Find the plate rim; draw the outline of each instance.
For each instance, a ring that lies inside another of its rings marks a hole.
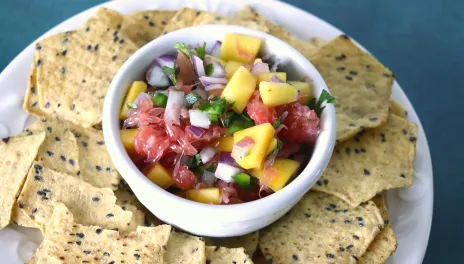
[[[17,55],[7,65],[0,74],[0,83],[6,79],[25,61],[30,61],[31,57],[28,54],[33,52],[35,43],[39,40],[58,32],[62,31],[66,28],[71,29],[67,24],[74,24],[81,19],[82,23],[93,12],[100,7],[106,7],[113,8],[120,5],[134,5],[147,6],[151,3],[152,5],[158,1],[149,2],[151,0],[116,0],[114,1],[107,1],[78,12],[72,16],[57,24],[36,39],[28,45]],[[422,155],[424,155],[423,159],[427,164],[421,165],[429,168],[425,169],[430,176],[429,183],[430,193],[427,193],[425,199],[427,204],[429,215],[426,216],[427,222],[426,239],[422,244],[422,252],[420,252],[420,258],[418,263],[422,263],[427,249],[432,225],[433,215],[434,194],[433,169],[430,150],[427,138],[421,121],[415,110],[413,105],[404,91],[396,80],[392,87],[396,96],[391,95],[395,99],[401,98],[404,103],[400,105],[408,107],[408,120],[412,116],[418,127],[418,134],[423,134],[422,144],[424,148]],[[310,17],[331,30],[335,31],[339,34],[346,34],[335,26],[321,18],[299,7],[277,0],[240,0],[239,2],[253,6],[253,4],[261,4],[266,1],[274,5],[280,5],[284,8]],[[195,0],[197,1],[209,2],[214,1],[218,2],[220,0]],[[368,52],[360,43],[351,38],[354,41],[364,50]],[[147,7],[138,9],[138,11],[147,10],[151,10]]]

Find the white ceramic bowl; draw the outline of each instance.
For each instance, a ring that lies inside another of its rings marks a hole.
[[[321,133],[317,140],[311,160],[299,176],[281,190],[267,197],[251,202],[233,205],[212,205],[199,203],[184,199],[170,193],[159,187],[146,178],[131,161],[121,142],[120,137],[119,113],[125,96],[129,87],[133,81],[144,79],[144,74],[150,64],[156,57],[168,53],[176,53],[173,47],[176,42],[194,45],[206,42],[208,51],[216,40],[222,40],[226,33],[237,33],[257,37],[263,39],[263,54],[272,54],[280,60],[280,67],[287,72],[288,80],[300,80],[306,75],[314,80],[314,87],[313,92],[317,99],[323,89],[327,89],[325,82],[312,64],[296,50],[284,42],[274,37],[264,33],[243,27],[227,25],[206,25],[195,27],[187,28],[173,32],[158,38],[149,43],[139,50],[128,59],[115,76],[111,84],[105,100],[103,112],[103,130],[106,143],[112,160],[120,173],[130,186],[140,201],[154,214],[163,221],[191,233],[198,235],[217,237],[237,236],[253,232],[270,224],[285,214],[310,188],[318,179],[326,167],[331,156],[335,140],[335,111],[333,105],[328,105],[323,112],[321,119]]]

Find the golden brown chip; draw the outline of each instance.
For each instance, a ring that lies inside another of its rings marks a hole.
[[[142,11],[130,14],[124,17],[121,28],[121,33],[125,35],[133,41],[137,45],[141,47],[142,46],[161,35],[167,22],[173,17],[176,11],[153,10],[151,11]]]
[[[311,189],[332,194],[342,199],[354,207],[373,198],[376,194],[389,189],[412,186],[414,179],[414,165],[416,146],[417,125],[390,113],[386,124],[374,129],[362,130],[354,138],[336,145],[332,158],[322,176]]]
[[[243,20],[235,18],[227,17],[222,16],[218,14],[206,12],[201,12],[199,16],[195,19],[192,25],[193,26],[208,24],[222,24],[237,25],[246,27],[250,28],[264,32],[269,32],[269,28],[259,21],[249,20]]]
[[[395,251],[397,247],[397,241],[391,225],[389,221],[387,209],[383,195],[378,195],[371,200],[376,204],[379,209],[385,224],[383,230],[376,236],[374,240],[369,246],[366,251],[358,261],[359,264],[380,264],[385,262]]]
[[[349,139],[364,128],[372,128],[377,127],[386,122],[390,103],[391,89],[394,79],[394,75],[372,56],[364,52],[353,42],[346,36],[340,36],[318,49],[317,53],[311,57],[311,61],[318,70],[324,79],[332,95],[336,97],[337,139],[339,142]]]
[[[400,117],[405,118],[407,117],[407,112],[399,103],[394,100],[391,100],[390,111],[392,113]]]
[[[20,192],[28,171],[37,155],[39,149],[45,139],[45,133],[39,133],[41,134],[22,135],[4,139],[5,144],[0,144],[0,153],[3,153],[0,157],[0,177],[1,181],[0,188],[0,230],[9,224],[12,217],[13,207]]]
[[[125,211],[120,207],[116,205],[116,198],[111,190],[107,188],[96,188],[76,177],[57,172],[43,166],[39,163],[35,162],[30,170],[21,192],[18,198],[18,207],[27,215],[43,230],[51,218],[53,212],[53,208],[59,203],[63,203],[70,209],[78,223],[86,225],[98,225],[110,229],[117,229],[122,231],[126,231],[132,227],[131,222],[133,215],[130,211]]]
[[[61,120],[65,120],[84,127],[90,127],[101,123],[103,102],[109,85],[114,75],[127,58],[137,50],[138,46],[131,42],[127,37],[120,33],[121,24],[123,20],[123,16],[116,12],[101,7],[95,15],[88,20],[83,27],[74,32],[69,32],[45,38],[37,43],[37,59],[36,63],[37,71],[37,91],[39,95],[39,106],[46,116],[51,116]]]
[[[268,227],[260,231],[259,246],[268,261],[279,264],[284,263],[348,263],[357,261],[365,251],[376,235],[380,231],[384,224],[379,211],[373,202],[365,203],[356,208],[351,208],[351,206],[334,196],[318,192],[310,191],[282,218]]]
[[[184,28],[192,26],[195,19],[204,11],[199,11],[194,9],[188,8],[182,8],[171,18],[165,26],[163,33],[164,34]]]
[[[62,263],[154,263],[159,264],[163,263],[163,258],[170,233],[171,227],[167,225],[155,227],[140,227],[134,232],[124,235],[120,235],[119,232],[105,229],[97,226],[84,226],[75,222],[72,214],[64,205],[59,203],[55,208],[51,220],[48,225],[44,240],[33,256],[27,263],[29,264]]]
[[[245,252],[244,248],[230,248],[215,246],[206,246],[206,263],[213,264],[223,264],[238,263],[253,264],[251,259]]]
[[[205,243],[209,246],[218,246],[230,248],[238,248],[242,247],[249,256],[253,256],[256,250],[258,245],[259,233],[258,231],[245,235],[236,237],[218,238],[207,238]]]

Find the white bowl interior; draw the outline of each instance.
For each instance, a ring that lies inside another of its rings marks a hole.
[[[276,38],[261,32],[237,26],[225,25],[205,25],[196,27],[187,28],[170,33],[152,41],[131,56],[114,77],[106,97],[103,112],[103,130],[105,139],[111,158],[118,170],[144,205],[162,220],[192,233],[213,236],[226,236],[239,235],[251,232],[263,227],[276,220],[291,208],[310,188],[318,179],[326,167],[332,153],[335,139],[335,111],[333,105],[328,105],[321,116],[321,133],[316,142],[312,156],[310,161],[300,175],[280,191],[262,199],[256,201],[235,205],[211,205],[198,203],[178,197],[158,187],[144,176],[131,161],[120,140],[119,114],[122,103],[129,87],[133,81],[142,80],[149,65],[156,58],[162,54],[175,54],[174,43],[179,42],[194,46],[206,42],[208,52],[216,40],[222,40],[226,33],[236,33],[258,37],[264,40],[263,52],[273,54],[280,62],[282,67],[289,75],[289,80],[300,80],[307,75],[314,81],[313,94],[317,99],[323,89],[327,90],[327,86],[318,72],[310,62],[303,56],[289,45]],[[191,223],[186,223],[185,219],[190,217]],[[211,226],[215,223],[220,223],[219,227]],[[228,231],[220,230],[227,227]]]

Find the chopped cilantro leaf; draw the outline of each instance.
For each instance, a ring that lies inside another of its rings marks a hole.
[[[194,49],[198,57],[203,60],[205,58],[206,52],[205,47],[206,49],[206,43],[205,41],[201,47],[198,47]]]
[[[176,79],[176,64],[176,60],[174,60],[173,68],[167,67],[168,66],[163,66],[162,70],[169,78],[174,85],[176,85],[177,84]]]
[[[214,70],[214,66],[211,62],[210,64],[207,64],[205,68],[205,72],[207,76],[209,76],[213,74]]]
[[[336,101],[336,99],[325,90],[323,90],[316,104],[314,109],[315,109],[317,115],[320,116],[322,113],[325,107],[325,104],[323,107],[322,105],[325,101],[327,104],[331,103],[335,103]]]
[[[212,162],[205,170],[212,172],[214,172],[215,166],[214,162],[213,164]]]
[[[192,57],[185,44],[184,43],[180,43],[178,42],[174,45],[174,49],[175,48],[180,51],[189,58],[189,59],[192,63]]]
[[[130,109],[134,109],[138,107],[136,103],[130,102],[128,103],[127,104],[127,108]]]
[[[274,128],[278,128],[281,124],[282,118],[280,117],[278,118],[277,118],[273,125]]]

